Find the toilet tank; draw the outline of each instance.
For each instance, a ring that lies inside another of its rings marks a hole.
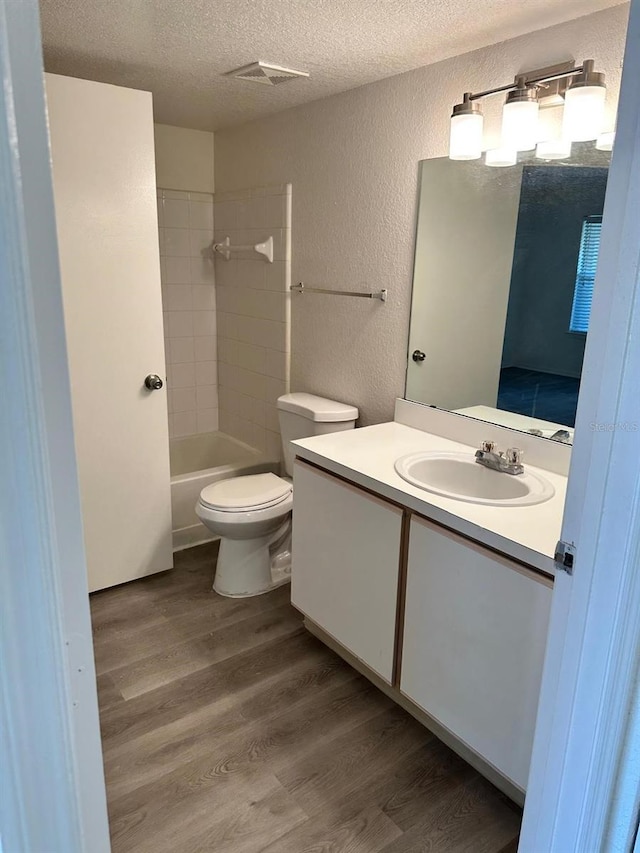
[[[353,429],[358,416],[358,409],[352,406],[310,394],[301,392],[287,394],[279,397],[277,402],[285,465],[286,475],[293,476],[294,450],[290,442],[298,439]]]

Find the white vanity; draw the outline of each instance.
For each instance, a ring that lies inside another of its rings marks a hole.
[[[503,443],[514,436],[513,431],[399,400],[395,422],[296,442],[294,495],[292,601],[306,616],[306,625],[516,800],[522,801],[527,780],[545,648],[554,572],[552,553],[560,532],[569,448],[518,433],[528,465],[551,486],[552,497],[537,505],[513,506],[486,505],[435,495],[403,480],[393,467],[397,459],[411,452],[468,453],[472,460],[476,446],[487,438]]]

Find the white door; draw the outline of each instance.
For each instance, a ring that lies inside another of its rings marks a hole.
[[[479,168],[445,159],[423,161],[421,168],[420,208],[418,216],[406,391],[407,398],[449,409],[475,405],[496,406],[519,203],[522,168],[505,169]]]
[[[149,392],[143,385],[146,375],[157,374],[164,380],[164,350],[157,225],[152,103],[150,93],[54,75],[46,75],[56,214],[75,433],[90,591],[100,589],[172,567],[170,489],[166,387]]]

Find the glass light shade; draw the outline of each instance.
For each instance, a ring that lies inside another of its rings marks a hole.
[[[597,138],[596,143],[596,149],[604,151],[612,151],[615,138],[615,131],[601,133]]]
[[[515,165],[517,161],[517,152],[512,149],[508,149],[504,147],[499,147],[501,148],[487,149],[485,157],[485,162],[487,166],[498,167],[506,167]]]
[[[565,95],[565,104],[563,122],[563,136],[569,140],[579,142],[596,140],[601,131],[603,121],[606,90],[605,86],[580,86],[567,89]]]
[[[537,143],[543,142],[561,140],[561,135],[564,105],[564,99],[560,97],[560,104],[555,104],[548,106],[545,99],[541,99],[539,110]]]
[[[539,106],[537,101],[517,101],[504,104],[502,116],[502,147],[514,151],[528,151],[535,148],[538,136],[538,118]]]
[[[451,117],[449,156],[451,160],[469,160],[480,159],[482,151],[483,117],[481,113],[458,114]]]
[[[536,157],[545,160],[558,160],[570,158],[572,145],[570,141],[562,138],[557,139],[547,140],[538,143],[536,147]]]

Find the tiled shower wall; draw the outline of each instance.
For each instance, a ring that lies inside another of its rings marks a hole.
[[[215,242],[222,242],[228,236],[232,245],[253,245],[273,236],[275,261],[271,263],[255,252],[233,253],[229,261],[218,255],[215,260],[218,310],[219,422],[222,431],[256,448],[276,460],[282,458],[276,399],[289,391],[290,336],[291,184],[215,194]]]
[[[212,253],[213,233],[213,194],[185,192],[158,189],[158,210],[162,289],[168,394],[169,428],[170,438],[218,430],[218,408],[215,277]]]

